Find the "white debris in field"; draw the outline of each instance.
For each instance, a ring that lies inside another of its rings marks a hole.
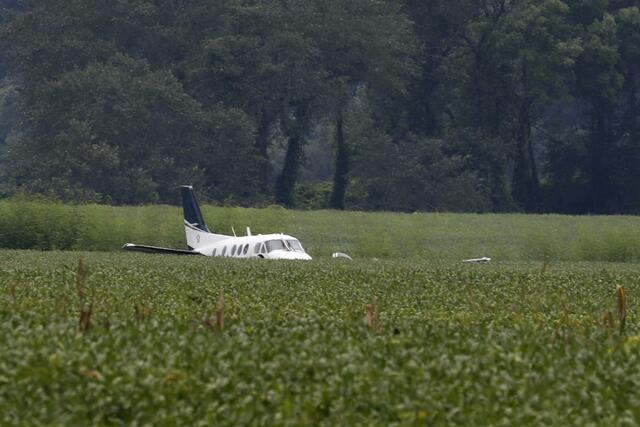
[[[467,263],[487,263],[491,261],[491,258],[487,257],[483,257],[481,258],[476,258],[463,260],[462,262]]]
[[[332,254],[333,259],[334,258],[343,258],[347,259],[352,260],[352,259],[348,254],[340,252],[336,252]]]

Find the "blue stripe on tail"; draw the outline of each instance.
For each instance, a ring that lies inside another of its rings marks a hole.
[[[182,200],[184,215],[184,219],[195,228],[205,232],[210,232],[204,220],[198,203],[195,197],[192,186],[181,186]]]

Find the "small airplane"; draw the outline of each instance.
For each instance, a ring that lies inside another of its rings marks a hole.
[[[234,232],[234,236],[212,233],[206,224],[195,196],[192,186],[181,186],[185,230],[188,249],[176,249],[126,243],[122,248],[128,251],[185,255],[197,255],[240,258],[253,258],[299,260],[308,260],[312,259],[304,250],[298,239],[289,235],[281,234],[253,235],[247,226],[247,236],[236,237]]]

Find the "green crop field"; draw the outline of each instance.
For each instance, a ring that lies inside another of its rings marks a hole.
[[[449,261],[357,260],[353,262],[324,259],[307,262],[276,262],[95,252],[50,252],[1,250],[0,255],[0,425],[487,425],[632,425],[640,423],[640,342],[637,307],[640,300],[640,265],[632,263],[498,262],[486,265],[469,265]],[[624,287],[624,307],[619,305],[617,286]]]
[[[17,199],[0,202],[0,248],[0,260],[0,425],[449,425],[539,425],[631,425],[640,423],[638,302],[640,298],[640,217],[576,217],[549,215],[404,214],[228,208],[204,206],[204,214],[211,228],[220,233],[251,226],[254,233],[284,232],[298,236],[315,260],[311,262],[279,262],[131,254],[118,251],[125,241],[184,248],[181,208],[167,206],[113,207],[92,205],[80,206]],[[462,258],[492,256],[492,264],[462,264]],[[354,255],[354,262],[329,258],[335,250]]]

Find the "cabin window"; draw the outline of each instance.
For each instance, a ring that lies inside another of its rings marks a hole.
[[[299,241],[295,239],[291,239],[286,241],[288,245],[293,251],[300,252],[304,252],[304,250],[301,245]]]
[[[249,244],[246,244],[244,248],[243,253],[245,256],[247,253],[249,248]]]
[[[266,246],[269,253],[275,250],[287,250],[287,249],[283,241],[278,239],[279,240],[270,240],[266,242]]]
[[[266,244],[262,243],[260,248],[260,252],[262,253],[266,253],[266,250],[265,245]]]
[[[216,256],[217,248],[214,248],[213,253],[212,251],[212,256]]]
[[[256,253],[256,254],[260,252],[260,247],[261,243],[257,243],[254,248],[254,253]]]
[[[234,256],[236,251],[236,245],[233,245],[232,249],[231,250],[231,256]]]
[[[227,248],[225,245],[222,250],[222,253],[221,254],[223,257],[226,256],[226,252]]]

